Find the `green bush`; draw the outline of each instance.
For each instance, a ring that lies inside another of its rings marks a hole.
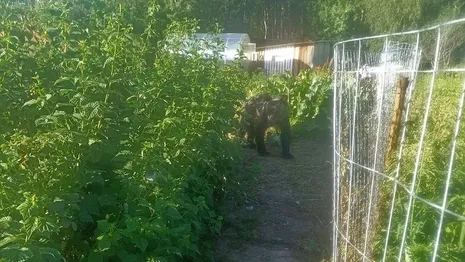
[[[0,158],[0,261],[96,261],[167,261],[211,259],[210,236],[219,232],[222,220],[218,210],[230,175],[237,173],[241,158],[239,144],[226,136],[235,131],[237,120],[233,117],[250,87],[252,92],[263,90],[276,94],[288,94],[291,107],[293,124],[297,127],[322,114],[318,110],[326,103],[330,80],[329,74],[318,71],[304,72],[296,78],[288,76],[267,79],[262,76],[249,77],[240,67],[240,62],[223,68],[216,48],[213,56],[207,59],[197,52],[202,44],[195,40],[187,51],[183,49],[184,40],[198,30],[194,21],[189,20],[173,22],[169,7],[158,0],[41,1],[28,6],[8,1],[0,2]]]
[[[418,196],[440,206],[442,201],[445,188],[454,132],[459,104],[463,87],[463,75],[438,74],[433,91],[432,100],[420,162],[416,185],[414,193]],[[408,229],[403,258],[409,261],[426,261],[431,260],[435,242],[440,216],[439,210],[429,206],[418,200],[414,200]],[[429,91],[431,75],[421,75],[417,81],[412,98],[409,120],[407,124],[407,134],[404,146],[399,179],[401,183],[410,188],[417,154]],[[465,222],[451,215],[446,213],[444,219],[441,241],[439,245],[439,258],[435,261],[462,261],[465,257]],[[462,123],[458,136],[452,176],[446,208],[460,215],[464,215],[465,205],[465,161],[463,155],[465,151],[465,130]],[[388,248],[388,262],[398,256],[405,221],[409,196],[405,190],[399,187],[396,197]],[[380,206],[381,230],[377,235],[377,255],[383,254],[384,249],[386,233],[392,195],[392,182],[386,182],[383,191],[383,199]],[[386,173],[392,173],[395,169],[395,165],[390,165]]]
[[[0,3],[0,72],[0,261],[60,261],[63,257],[70,261],[147,261],[177,261],[181,259],[206,259],[211,255],[207,238],[220,230],[221,218],[215,210],[228,177],[236,171],[241,153],[236,143],[227,139],[226,134],[234,131],[235,124],[233,116],[239,101],[244,99],[245,76],[236,65],[225,71],[220,65],[219,58],[205,59],[192,48],[187,55],[176,55],[171,52],[180,50],[182,41],[164,41],[167,36],[192,34],[197,28],[191,21],[171,22],[157,1],[54,1],[50,3],[37,3],[32,7],[9,4],[7,0]]]

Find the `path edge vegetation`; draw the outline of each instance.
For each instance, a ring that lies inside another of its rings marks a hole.
[[[211,240],[221,229],[222,217],[219,211],[231,177],[237,175],[242,164],[240,145],[237,140],[228,138],[228,134],[235,133],[237,122],[234,116],[242,101],[254,92],[288,93],[295,131],[328,129],[329,109],[324,109],[329,97],[330,74],[324,69],[305,71],[296,78],[286,75],[267,78],[262,74],[249,74],[241,69],[238,62],[226,67],[222,66],[217,51],[207,60],[198,52],[202,46],[215,44],[194,41],[186,51],[182,42],[198,31],[197,20],[170,18],[167,8],[156,1],[70,1],[41,2],[31,6],[0,1],[0,72],[0,149],[0,261],[168,261],[212,259]]]

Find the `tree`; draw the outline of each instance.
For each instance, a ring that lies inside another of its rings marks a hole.
[[[346,38],[365,35],[369,32],[364,22],[364,12],[361,5],[361,2],[356,0],[317,0],[316,3],[309,3],[311,9],[314,10],[315,15],[310,19],[314,25],[315,35],[321,39],[339,40]]]

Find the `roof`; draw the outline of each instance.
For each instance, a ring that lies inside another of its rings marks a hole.
[[[226,50],[231,50],[235,52],[240,46],[241,44],[245,44],[250,43],[250,38],[248,34],[244,33],[221,33],[216,35],[219,38],[224,42]],[[199,39],[211,39],[216,36],[211,34],[205,33],[197,33],[196,32],[195,37]]]
[[[218,36],[217,37],[221,39],[227,43],[228,42],[239,42],[237,43],[244,42],[250,42],[250,38],[248,34],[244,33],[220,33],[216,35]],[[206,33],[197,33],[194,35],[198,38],[205,39],[210,39],[214,37],[215,35],[210,34]]]
[[[292,47],[299,46],[312,45],[315,43],[313,42],[308,41],[306,42],[297,42],[293,43],[283,44],[270,45],[257,47],[256,49],[259,50],[274,48]]]
[[[254,39],[255,43],[256,43],[257,49],[276,48],[287,47],[294,46],[298,46],[313,45],[316,43],[330,42],[331,41],[326,41],[300,40],[292,40],[274,39],[270,40],[266,39]]]

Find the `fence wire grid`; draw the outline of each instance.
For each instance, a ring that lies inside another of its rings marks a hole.
[[[465,93],[465,18],[420,30],[354,39],[337,43],[334,47],[334,61],[333,80],[334,94],[333,117],[334,150],[333,261],[465,261],[465,131],[461,123]]]

